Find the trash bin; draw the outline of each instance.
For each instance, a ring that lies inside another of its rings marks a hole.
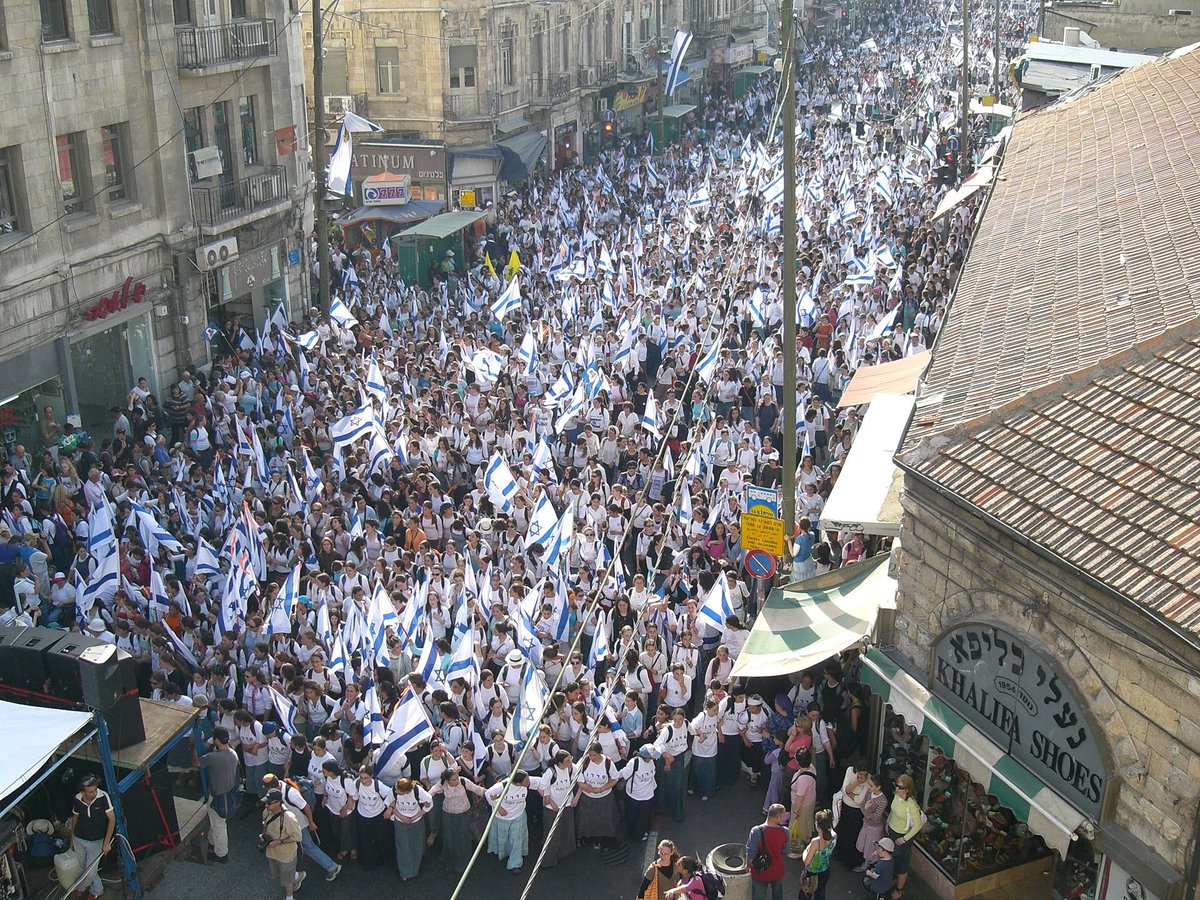
[[[707,857],[706,865],[708,869],[718,874],[724,879],[726,886],[725,900],[751,900],[752,889],[745,846],[737,843],[727,843],[714,848]]]

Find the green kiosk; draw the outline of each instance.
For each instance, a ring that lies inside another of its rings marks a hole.
[[[749,65],[737,70],[733,74],[733,94],[735,98],[742,98],[746,93],[749,87],[757,83],[758,79],[763,75],[773,71],[773,67],[766,65]]]
[[[482,221],[487,215],[487,211],[455,211],[438,215],[392,236],[398,275],[409,285],[417,284],[426,289],[431,288],[430,265],[445,258],[447,251],[453,251],[455,268],[461,275],[465,271],[466,245],[482,232]]]
[[[648,130],[654,134],[657,153],[658,149],[678,140],[683,128],[683,121],[687,115],[696,110],[697,106],[689,104],[676,104],[668,106],[663,109],[663,129],[666,139],[659,131],[659,121],[656,113],[648,113],[645,120]]]

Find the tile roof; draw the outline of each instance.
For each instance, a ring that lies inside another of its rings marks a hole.
[[[899,459],[1053,553],[1184,629],[1200,632],[1200,293],[1200,51],[1141,65],[1080,97],[1048,107],[1018,121],[922,387],[921,397]]]

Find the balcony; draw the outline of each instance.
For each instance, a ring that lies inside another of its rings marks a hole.
[[[239,63],[261,57],[273,57],[277,55],[277,42],[276,23],[274,19],[260,20],[241,20],[222,25],[198,27],[192,26],[176,28],[178,63],[180,69],[192,71]]]
[[[499,113],[499,101],[494,91],[458,94],[443,93],[443,116],[446,121],[461,121],[482,120],[495,118]]]
[[[531,105],[547,107],[566,98],[572,90],[572,78],[570,73],[555,73],[547,75],[535,75],[531,77],[530,86],[530,99]]]
[[[576,86],[585,92],[590,90],[594,91],[607,84],[614,82],[618,75],[616,61],[607,61],[591,66],[580,66],[577,71],[576,78]]]
[[[753,11],[749,10],[735,13],[731,19],[731,26],[732,30],[742,32],[754,31],[765,26],[765,17],[761,16]]]
[[[284,166],[266,166],[261,172],[235,180],[210,184],[194,184],[191,190],[194,214],[197,222],[210,233],[244,225],[264,216],[281,210],[290,205],[286,172]]]
[[[614,60],[602,62],[598,65],[598,75],[600,84],[609,84],[617,81],[619,76],[618,63]]]

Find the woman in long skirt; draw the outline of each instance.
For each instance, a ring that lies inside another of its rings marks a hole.
[[[863,823],[862,804],[867,795],[868,770],[862,764],[856,764],[847,768],[841,789],[842,796],[841,811],[837,827],[839,840],[836,856],[847,868],[853,869],[863,862],[863,855],[857,850],[857,840]]]
[[[447,769],[442,773],[440,783],[435,785],[431,793],[436,797],[442,797],[441,851],[440,858],[441,862],[452,869],[465,869],[476,842],[471,828],[472,808],[471,794],[482,797],[485,789],[471,780],[462,778],[458,770]]]
[[[386,786],[374,779],[371,767],[363,764],[359,770],[359,779],[355,786],[355,820],[358,839],[359,861],[365,870],[388,863],[392,849],[391,832],[387,811],[391,800],[391,793]]]
[[[573,765],[571,754],[564,750],[558,750],[550,757],[546,770],[539,777],[530,781],[531,786],[541,794],[543,806],[543,820],[545,827],[545,842],[540,858],[540,866],[553,868],[564,857],[576,850],[576,814],[574,806]]]
[[[618,782],[619,769],[603,754],[601,745],[595,742],[588,749],[577,779],[580,792],[576,808],[576,832],[579,839],[590,839],[595,847],[612,842],[618,836],[618,820],[615,788]]]
[[[398,780],[393,790],[393,799],[388,814],[394,824],[394,847],[397,869],[402,881],[408,881],[417,875],[425,847],[425,828],[424,817],[434,805],[431,796],[419,783],[407,778]]]

